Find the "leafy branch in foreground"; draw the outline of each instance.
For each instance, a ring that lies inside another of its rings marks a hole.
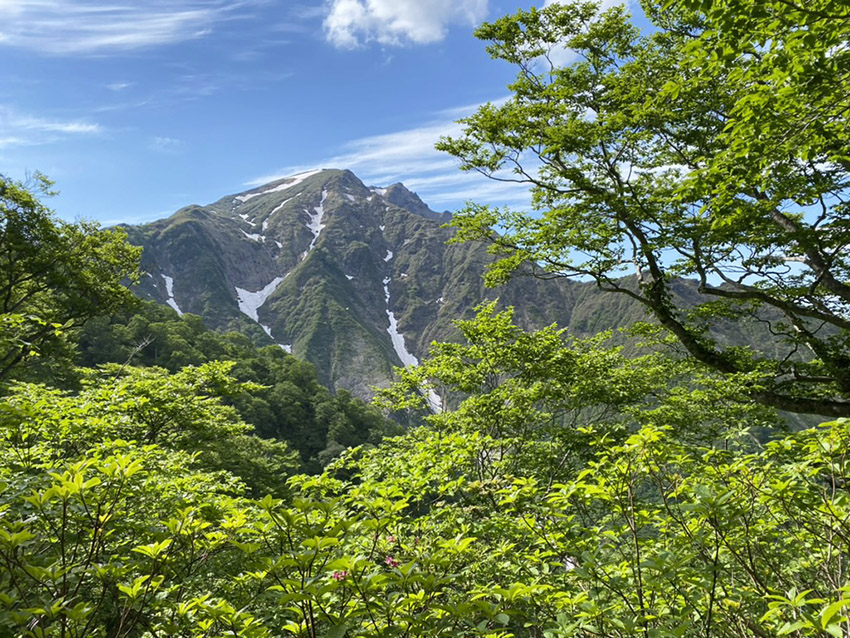
[[[596,340],[570,340],[554,327],[526,334],[511,324],[510,312],[496,313],[491,304],[480,309],[477,320],[459,323],[467,344],[434,344],[432,357],[419,368],[404,371],[401,383],[384,395],[393,405],[420,405],[424,386],[462,394],[457,409],[429,417],[429,425],[370,450],[350,452],[336,469],[410,494],[419,533],[441,535],[460,529],[474,537],[483,557],[469,569],[475,581],[502,593],[516,585],[534,595],[503,600],[508,630],[516,636],[721,637],[844,635],[848,628],[848,530],[850,422],[841,419],[760,445],[752,436],[756,427],[770,424],[770,410],[745,400],[749,383],[723,375],[704,375],[690,362],[654,355],[628,359]]]
[[[850,96],[847,71],[850,66],[850,7],[827,0],[801,5],[783,0],[735,0],[702,2],[645,1],[642,6],[655,28],[644,36],[632,26],[622,7],[599,13],[596,3],[572,2],[516,13],[480,27],[476,35],[487,42],[490,55],[518,67],[512,98],[499,106],[488,104],[465,120],[462,137],[442,140],[437,147],[459,157],[463,169],[529,184],[533,198],[530,212],[499,210],[472,204],[455,219],[459,240],[484,239],[501,258],[489,275],[496,282],[529,261],[550,276],[590,278],[603,290],[629,296],[643,305],[699,362],[727,375],[760,373],[749,394],[754,400],[786,411],[850,417],[850,225],[847,218],[850,181]],[[776,356],[721,347],[708,332],[717,318],[758,321],[776,349]],[[690,277],[701,296],[696,308],[683,307],[675,292],[677,279]],[[551,53],[562,46],[572,51],[577,61],[564,66],[553,64]]]

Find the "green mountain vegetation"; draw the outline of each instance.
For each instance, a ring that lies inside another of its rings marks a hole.
[[[266,439],[284,441],[300,456],[302,470],[317,472],[345,448],[367,443],[378,443],[386,433],[398,432],[398,426],[388,420],[376,409],[355,398],[343,389],[333,394],[318,382],[315,367],[284,352],[277,346],[256,347],[245,335],[233,332],[221,334],[206,329],[200,318],[194,315],[178,317],[172,309],[149,302],[141,302],[122,312],[93,318],[79,331],[77,364],[89,368],[99,367],[109,363],[161,368],[175,374],[188,366],[199,366],[217,361],[234,361],[229,373],[237,381],[253,385],[252,391],[233,392],[222,396],[223,402],[236,408],[240,418],[253,427],[256,434]]]
[[[554,324],[529,331],[523,324],[531,309],[486,302],[455,323],[458,339],[438,343],[379,392],[376,405],[387,412],[421,414],[432,391],[452,400],[418,426],[391,434],[381,416],[346,394],[319,390],[322,373],[283,351],[333,336],[326,326],[344,321],[342,300],[372,295],[377,315],[394,311],[395,282],[414,261],[417,232],[390,226],[389,216],[417,215],[379,193],[363,194],[360,215],[381,215],[380,235],[345,252],[343,228],[322,215],[358,198],[350,173],[291,177],[270,188],[313,188],[310,201],[280,221],[301,248],[250,231],[270,186],[127,232],[134,242],[147,233],[143,255],[119,231],[57,221],[40,202],[35,188],[0,179],[0,272],[3,278],[0,396],[0,635],[36,637],[240,637],[723,638],[850,635],[850,419],[847,220],[850,8],[844,3],[814,0],[803,6],[784,0],[670,1],[643,4],[656,29],[641,36],[618,7],[601,13],[594,3],[555,4],[501,19],[478,29],[493,55],[519,67],[512,99],[467,118],[463,136],[440,143],[471,169],[494,171],[510,163],[534,184],[534,215],[472,206],[456,218],[457,240],[484,239],[494,248],[488,276],[499,281],[533,265],[551,276],[585,276],[610,299],[628,299],[653,317],[622,334],[582,334]],[[206,242],[212,252],[185,252],[207,273],[190,295],[191,266],[157,244]],[[778,409],[836,419],[791,433],[784,431]],[[401,358],[385,333],[354,317],[363,341]],[[287,314],[285,286],[294,286],[315,314]],[[547,63],[556,46],[571,49],[577,61],[561,68]],[[347,285],[375,267],[391,283]],[[468,244],[454,244],[435,260],[477,255]],[[222,321],[209,332],[198,316],[209,302]],[[124,283],[138,289],[175,309],[136,302]],[[244,213],[246,244],[225,244]],[[268,345],[227,331],[243,323]],[[566,286],[534,279],[557,299]],[[775,348],[748,347],[751,334]],[[539,166],[515,163],[537,154]]]

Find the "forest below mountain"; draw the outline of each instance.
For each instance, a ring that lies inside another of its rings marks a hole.
[[[530,268],[541,279],[576,279],[645,310],[646,318],[618,334],[579,335],[556,325],[526,330],[516,318],[530,311],[486,301],[456,322],[458,340],[434,342],[418,364],[399,369],[370,406],[343,389],[325,389],[314,365],[241,333],[209,331],[200,317],[136,298],[144,256],[124,229],[61,221],[45,205],[52,184],[39,174],[26,184],[0,177],[0,637],[460,637],[505,638],[850,636],[850,182],[849,6],[832,0],[813,0],[802,6],[787,0],[647,0],[642,6],[655,29],[641,34],[621,7],[602,11],[593,3],[556,3],[483,24],[477,33],[493,56],[518,68],[511,98],[463,120],[462,134],[439,143],[467,169],[529,183],[532,210],[523,212],[472,205],[452,216],[455,242],[484,242],[493,255],[486,277],[494,285]],[[717,336],[720,324],[773,345],[768,349]],[[781,411],[826,423],[791,431]],[[296,265],[318,244],[320,219]],[[565,47],[576,61],[560,66],[550,62]],[[682,280],[694,297],[680,304]],[[268,334],[290,326],[256,324]]]

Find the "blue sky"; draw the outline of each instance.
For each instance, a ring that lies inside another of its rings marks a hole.
[[[458,172],[454,159],[432,150],[437,137],[457,130],[453,122],[482,103],[503,98],[514,73],[507,64],[491,60],[472,33],[477,24],[539,3],[504,0],[324,0],[292,2],[265,0],[141,0],[119,3],[115,0],[0,0],[0,173],[20,180],[36,169],[54,179],[60,194],[49,203],[63,217],[134,223],[161,218],[190,203],[204,204],[275,178],[316,167],[350,168],[368,184],[385,185],[401,180],[437,210],[454,209],[467,200],[522,204],[524,190]]]

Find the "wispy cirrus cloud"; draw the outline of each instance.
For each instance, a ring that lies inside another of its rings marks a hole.
[[[182,148],[183,144],[181,140],[176,138],[164,136],[157,136],[152,139],[149,145],[152,150],[162,153],[172,154],[179,152]]]
[[[99,124],[83,120],[62,120],[52,119],[26,114],[22,114],[7,106],[0,105],[0,148],[16,146],[29,146],[50,143],[64,138],[94,135],[104,132]]]
[[[105,0],[0,0],[0,46],[10,46],[54,54],[82,54],[103,53],[119,50],[133,50],[203,37],[209,34],[216,25],[232,18],[251,2],[228,2],[224,0],[149,0],[137,2],[113,3]]]
[[[111,91],[117,92],[122,91],[129,88],[135,84],[132,82],[113,82],[106,85],[106,87]]]
[[[245,186],[258,186],[302,171],[325,167],[349,169],[367,184],[386,186],[399,181],[418,193],[425,201],[435,207],[457,208],[469,200],[497,205],[526,206],[530,199],[527,185],[493,180],[474,172],[461,172],[456,159],[435,149],[434,145],[442,136],[458,136],[463,129],[455,120],[475,111],[474,104],[440,112],[433,120],[421,126],[352,140],[342,145],[335,154],[311,165],[288,166],[274,173],[258,177],[247,182]]]

